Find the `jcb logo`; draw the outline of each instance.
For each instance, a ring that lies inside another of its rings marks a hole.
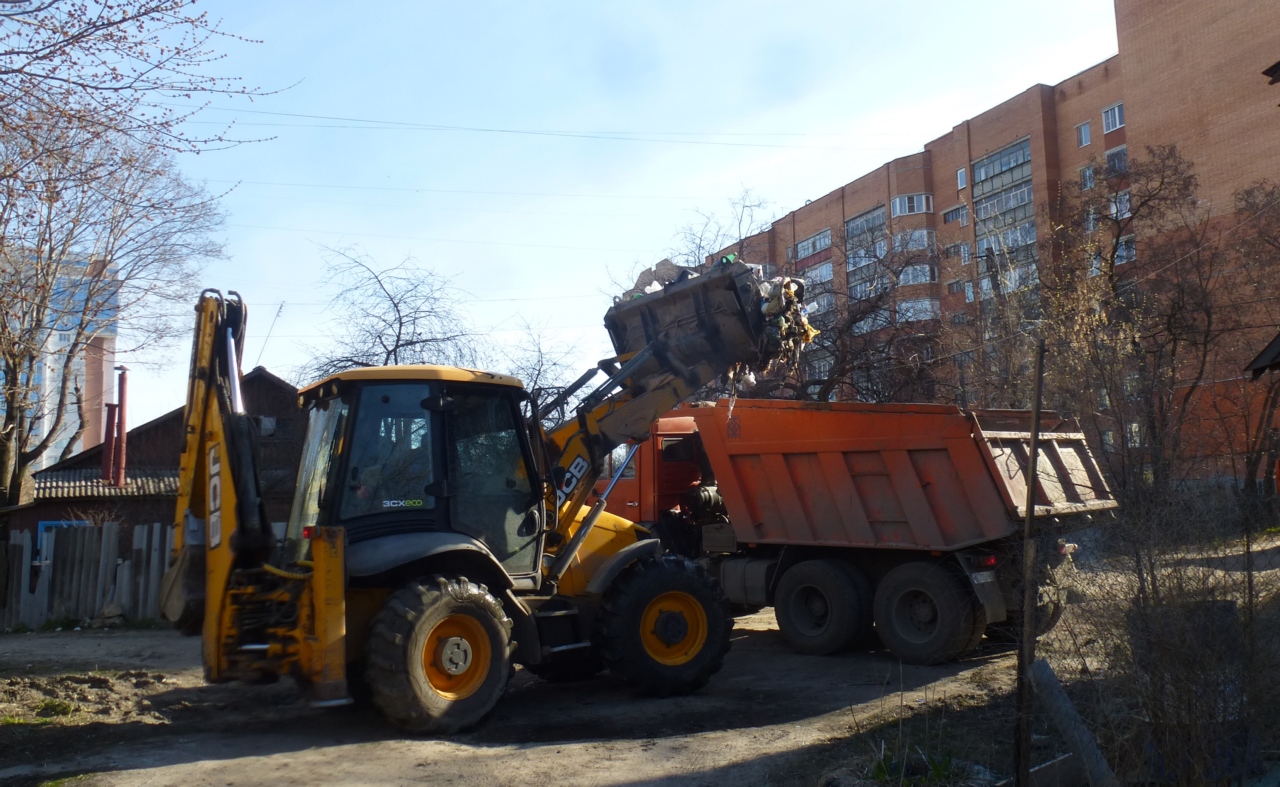
[[[214,444],[209,448],[208,461],[209,472],[207,505],[208,509],[208,541],[210,548],[217,548],[221,542],[221,472],[219,444]]]
[[[563,505],[589,467],[587,460],[582,457],[577,457],[567,470],[564,480],[557,492],[557,508]]]
[[[411,500],[383,500],[381,505],[385,508],[398,508],[419,507],[423,507],[423,500],[419,499]]]

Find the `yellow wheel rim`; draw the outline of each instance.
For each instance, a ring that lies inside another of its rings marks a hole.
[[[682,665],[696,657],[706,642],[708,625],[706,613],[697,599],[689,594],[677,591],[669,591],[654,598],[646,607],[641,617],[641,641],[647,654],[657,662],[670,666]]]
[[[473,694],[483,685],[488,675],[492,659],[492,651],[490,639],[482,623],[473,616],[465,614],[452,614],[437,623],[428,635],[422,654],[424,670],[428,681],[434,691],[442,697],[451,701],[461,700]]]

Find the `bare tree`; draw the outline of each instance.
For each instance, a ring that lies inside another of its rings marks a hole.
[[[445,278],[407,258],[392,267],[384,267],[358,249],[324,249],[327,268],[325,283],[338,289],[330,309],[334,331],[327,347],[308,348],[312,359],[298,370],[298,377],[306,382],[356,367],[428,363],[462,365],[475,365],[477,356],[473,333],[458,305],[461,295]]]
[[[27,471],[64,432],[87,346],[102,337],[113,335],[118,324],[129,325],[133,350],[151,346],[186,328],[184,316],[193,295],[196,265],[222,251],[208,236],[222,221],[212,198],[179,176],[164,144],[147,145],[129,137],[52,125],[0,134],[0,168],[21,176],[0,179],[0,401],[0,497],[16,504]]]
[[[243,86],[240,80],[207,74],[209,68],[224,58],[215,45],[228,39],[245,40],[221,31],[218,22],[195,10],[195,0],[5,0],[0,5],[0,131],[8,132],[35,124],[75,128],[91,133],[130,137],[139,142],[176,149],[195,149],[228,140],[225,134],[193,135],[182,124],[200,109],[176,106],[168,102],[212,94],[258,95],[261,91]]]

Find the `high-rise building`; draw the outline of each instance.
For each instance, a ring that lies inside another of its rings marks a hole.
[[[1064,183],[1087,192],[1128,167],[1129,155],[1143,156],[1148,145],[1174,145],[1196,167],[1201,205],[1219,215],[1231,213],[1235,191],[1265,178],[1280,183],[1280,91],[1261,73],[1280,60],[1280,3],[1257,0],[1212,4],[1187,0],[1115,0],[1119,53],[1055,85],[1037,84],[997,106],[955,125],[951,132],[925,144],[921,152],[898,158],[780,217],[764,232],[734,245],[746,260],[806,278],[810,314],[820,323],[826,315],[856,313],[857,305],[875,296],[881,304],[851,325],[854,333],[909,325],[914,335],[935,335],[945,326],[981,319],[985,301],[995,293],[1034,289],[1051,254],[1046,239]],[[1134,238],[1119,238],[1115,271],[1136,257]],[[879,261],[898,254],[899,266],[887,274]],[[1127,210],[1127,192],[1114,198],[1113,213]],[[821,366],[825,360],[817,353],[809,363]]]

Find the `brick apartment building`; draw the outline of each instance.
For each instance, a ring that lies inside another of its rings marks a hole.
[[[1280,88],[1271,87],[1262,72],[1280,59],[1280,3],[1269,0],[1211,3],[1200,0],[1115,0],[1119,53],[1055,85],[1038,84],[928,142],[921,152],[898,158],[780,217],[766,230],[726,249],[767,270],[805,276],[810,309],[819,323],[850,312],[875,292],[885,304],[851,324],[854,332],[876,331],[887,326],[910,326],[914,336],[936,335],[944,326],[979,319],[985,298],[998,290],[1035,289],[1040,269],[1048,263],[1051,208],[1067,182],[1087,189],[1114,172],[1125,172],[1130,150],[1140,157],[1149,145],[1174,145],[1195,165],[1202,205],[1220,215],[1232,211],[1234,191],[1261,179],[1280,180]],[[915,257],[886,277],[875,262],[894,252],[912,252]],[[1122,239],[1115,260],[1117,273],[1141,251],[1132,239]],[[809,375],[822,377],[823,357],[811,354]]]

